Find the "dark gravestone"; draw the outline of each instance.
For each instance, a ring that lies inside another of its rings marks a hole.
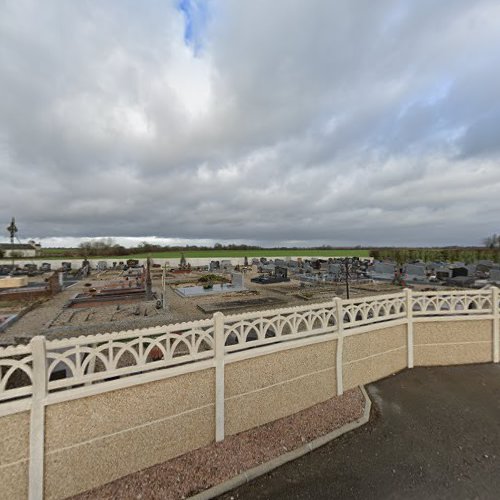
[[[467,268],[465,267],[455,267],[451,269],[452,277],[453,278],[462,276],[464,277],[469,275],[469,272]]]
[[[285,267],[276,266],[272,274],[270,275],[262,275],[251,280],[253,282],[261,284],[273,284],[291,281],[288,277],[288,269]]]
[[[280,279],[287,280],[288,276],[288,270],[286,267],[276,266],[274,272],[274,277]]]

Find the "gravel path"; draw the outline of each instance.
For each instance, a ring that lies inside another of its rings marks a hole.
[[[73,500],[160,499],[182,499],[221,483],[242,472],[279,456],[361,417],[364,409],[364,399],[360,389],[353,389],[345,393],[293,415],[227,438],[222,442],[209,445],[163,463],[127,476],[74,497]]]

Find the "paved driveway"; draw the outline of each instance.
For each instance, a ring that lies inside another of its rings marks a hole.
[[[371,422],[362,428],[352,432],[308,455],[221,497],[225,498],[262,499],[419,499],[438,498],[461,499],[500,499],[500,365],[487,364],[452,367],[414,368],[366,387],[374,404]]]

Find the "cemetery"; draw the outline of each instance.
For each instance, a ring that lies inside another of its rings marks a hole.
[[[42,301],[26,315],[5,327],[1,337],[3,344],[26,342],[37,333],[53,338],[150,326],[180,321],[198,320],[209,316],[218,310],[237,312],[326,300],[344,293],[344,287],[337,282],[324,280],[305,282],[300,280],[311,274],[327,272],[328,260],[307,261],[286,259],[254,259],[250,265],[248,259],[213,261],[205,265],[193,265],[182,257],[176,266],[169,262],[154,263],[130,259],[126,261],[64,261],[57,265],[44,263],[33,271],[44,273],[30,279],[29,287],[18,287],[24,291],[30,289],[30,300],[34,300],[33,293],[40,292]],[[7,288],[0,293],[18,294],[18,289]],[[354,295],[365,295],[374,291],[367,290],[353,291]],[[271,280],[262,279],[263,267],[268,269],[264,276],[270,274]],[[16,282],[26,282],[26,276],[15,276]],[[29,297],[21,294],[18,299]]]
[[[10,310],[0,309],[3,320],[1,339],[3,344],[29,340],[35,333],[42,333],[58,338],[79,333],[95,333],[175,322],[203,319],[217,311],[243,312],[264,308],[299,305],[329,300],[333,297],[358,297],[394,292],[407,285],[417,290],[434,290],[460,288],[487,288],[500,282],[500,267],[491,261],[479,261],[473,264],[438,262],[411,262],[401,265],[393,262],[354,258],[269,259],[263,258],[228,260],[213,260],[204,265],[189,262],[182,256],[177,265],[167,261],[159,262],[130,259],[126,261],[65,261],[59,266],[47,263],[30,265],[31,278],[22,267],[8,267],[9,274],[0,279],[0,302],[7,299],[15,304],[38,303],[22,319]]]

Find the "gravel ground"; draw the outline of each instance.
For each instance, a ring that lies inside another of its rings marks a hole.
[[[2,334],[2,339],[13,341],[19,338],[27,337],[27,342],[32,337],[40,334],[43,329],[51,322],[56,315],[63,307],[66,302],[76,293],[73,287],[68,290],[62,292],[51,298],[49,298],[42,304],[35,309],[29,312],[10,327]]]
[[[192,298],[179,297],[171,287],[166,288],[167,310],[157,311],[154,307],[155,302],[141,302],[120,306],[123,310],[117,311],[117,305],[106,305],[78,309],[64,309],[64,305],[76,294],[86,290],[85,282],[98,287],[119,283],[119,277],[108,273],[92,275],[53,297],[49,298],[42,304],[19,319],[2,333],[0,340],[5,343],[27,343],[34,335],[44,335],[50,339],[134,329],[207,318],[213,316],[203,312],[197,305],[219,302],[244,301],[245,299],[276,298],[287,302],[276,306],[262,306],[262,310],[324,302],[329,300],[335,295],[333,286],[308,286],[302,289],[299,282],[292,279],[290,282],[271,286],[256,285],[249,280],[258,273],[252,272],[245,275],[245,284],[249,291]],[[397,290],[386,284],[376,284],[360,289],[352,289],[353,296],[373,295]],[[130,313],[138,306],[142,309],[148,309],[148,313],[138,316]],[[307,301],[295,295],[301,290],[306,290],[311,295]],[[161,294],[161,284],[159,280],[153,280],[153,291]],[[178,279],[196,281],[196,274],[184,276],[179,276]],[[255,310],[256,307],[246,308],[244,306],[229,313],[234,314],[248,310]],[[336,288],[337,293],[343,293],[343,287]]]
[[[222,442],[209,445],[163,463],[124,477],[74,497],[73,500],[160,499],[182,499],[221,483],[240,473],[279,456],[361,417],[364,409],[364,399],[360,389],[353,389],[345,393],[293,415],[227,438]]]

